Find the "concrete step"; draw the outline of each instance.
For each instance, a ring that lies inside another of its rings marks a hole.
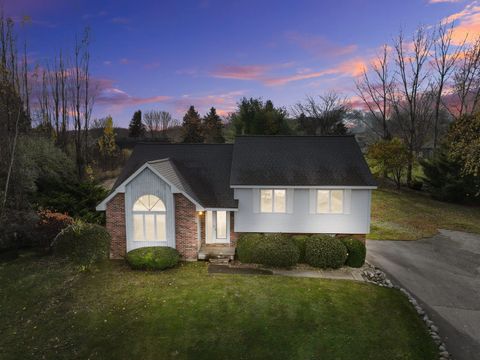
[[[208,261],[213,265],[228,265],[230,260],[229,257],[210,257]]]

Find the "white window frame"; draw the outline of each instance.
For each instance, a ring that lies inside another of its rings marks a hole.
[[[346,191],[343,189],[316,189],[315,192],[315,213],[318,214],[331,214],[336,215],[345,214],[346,196]],[[342,211],[340,212],[332,212],[332,192],[335,191],[341,191],[342,193]],[[318,209],[318,197],[319,191],[328,191],[328,211],[324,212],[319,212]]]
[[[146,194],[149,195],[154,196],[160,200],[157,201],[161,201],[166,211],[141,210],[133,210],[133,208],[137,202],[140,198],[140,197],[136,200],[132,206],[132,238],[134,242],[167,242],[167,222],[166,209],[165,202],[159,197],[155,195],[151,194]],[[148,240],[146,238],[146,223],[145,216],[147,215],[153,215],[154,221],[154,239]],[[142,215],[143,233],[143,239],[135,239],[135,215]],[[158,235],[157,222],[157,216],[164,216],[165,230],[164,239],[159,239]]]
[[[288,209],[287,200],[287,193],[288,193],[287,189],[279,188],[272,189],[274,188],[270,189],[259,189],[259,212],[265,214],[275,213],[276,214],[283,214],[287,213],[287,207]],[[271,210],[269,211],[263,211],[262,208],[262,192],[265,191],[270,191],[272,195],[272,203]],[[284,211],[275,211],[275,206],[276,198],[275,193],[278,191],[283,191],[284,193],[285,204],[284,205]]]
[[[212,211],[207,211],[205,214],[205,242],[208,246],[208,244],[230,244],[230,211],[226,210],[214,210]],[[222,238],[217,237],[217,211],[225,211],[226,215],[226,236]],[[211,222],[209,225],[206,217],[211,216]],[[210,213],[212,215],[207,215]],[[207,227],[210,226],[210,229]]]

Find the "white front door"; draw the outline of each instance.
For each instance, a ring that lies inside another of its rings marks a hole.
[[[206,211],[205,228],[206,244],[215,244],[217,243],[226,244],[230,242],[229,215],[230,215],[228,211],[222,211]]]

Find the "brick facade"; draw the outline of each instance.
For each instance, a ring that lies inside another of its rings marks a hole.
[[[198,253],[198,229],[196,208],[195,205],[182,194],[174,194],[175,208],[175,226],[176,248],[185,260],[196,260]]]
[[[125,198],[124,193],[117,193],[115,197],[108,202],[106,206],[106,230],[111,234],[110,255],[110,259],[120,259],[124,257],[126,253],[126,237],[125,214]]]

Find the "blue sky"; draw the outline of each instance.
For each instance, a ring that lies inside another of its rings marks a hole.
[[[211,106],[215,106],[222,115],[231,112],[242,96],[272,99],[277,106],[289,107],[307,95],[315,95],[332,89],[349,96],[353,96],[354,80],[375,56],[382,44],[389,43],[401,28],[409,35],[418,25],[434,25],[449,16],[455,17],[459,33],[480,31],[480,5],[475,1],[447,0],[409,0],[291,1],[249,0],[245,1],[207,0],[148,1],[4,0],[4,8],[7,15],[18,19],[27,14],[32,20],[21,32],[21,36],[27,38],[29,45],[29,56],[33,62],[43,63],[51,60],[60,49],[71,50],[75,37],[81,34],[85,26],[90,26],[92,33],[91,53],[92,57],[92,73],[100,85],[94,116],[101,117],[111,113],[116,124],[125,126],[136,109],[160,109],[170,111],[179,119],[191,103],[203,113]]]

